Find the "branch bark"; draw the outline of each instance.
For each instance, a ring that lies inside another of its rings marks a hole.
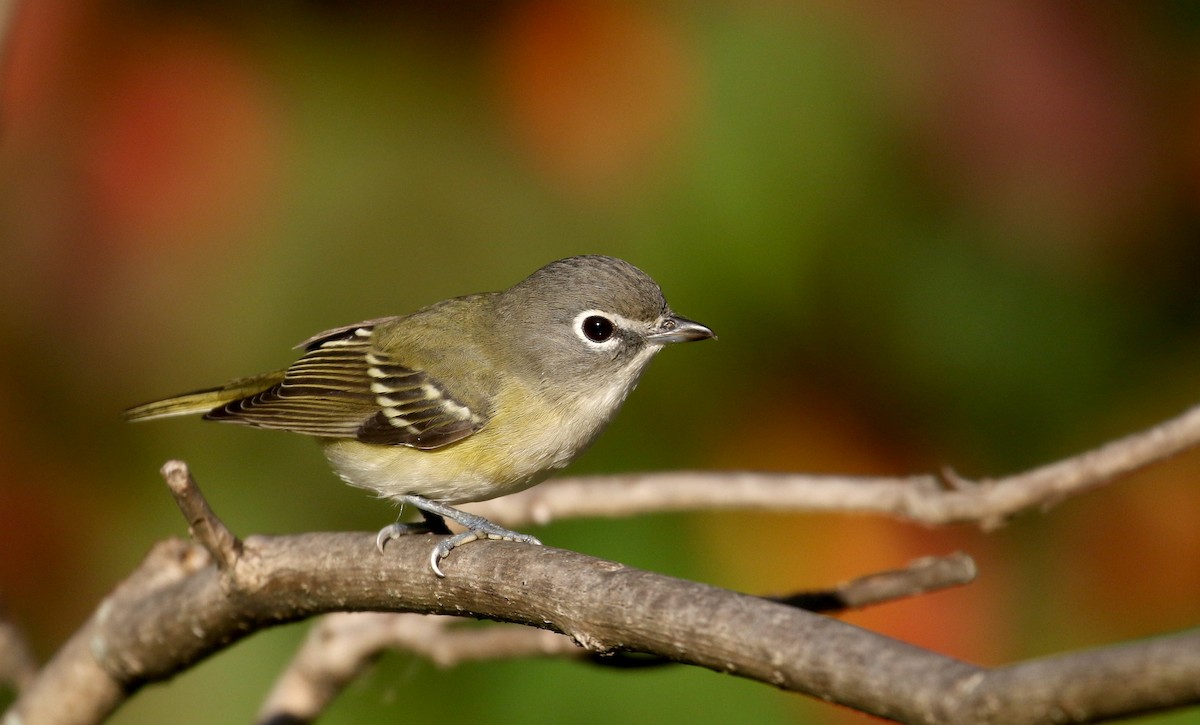
[[[1200,702],[1200,630],[1144,642],[1065,655],[989,671],[831,619],[771,601],[647,572],[563,550],[494,541],[465,546],[447,561],[447,578],[436,579],[426,566],[428,537],[401,538],[384,556],[377,553],[370,533],[312,533],[297,536],[249,537],[233,572],[222,572],[203,548],[174,540],[158,545],[139,569],[113,593],[21,696],[8,716],[15,722],[88,723],[103,719],[142,684],[167,678],[258,629],[326,612],[352,610],[419,612],[495,619],[558,631],[590,652],[638,651],[753,679],[842,704],[877,716],[913,723],[1089,722]],[[1130,685],[1152,676],[1153,688]]]
[[[539,657],[589,659],[592,663],[620,667],[644,667],[671,663],[667,658],[624,658],[611,655],[600,657],[576,645],[570,638],[551,631],[501,624],[485,628],[456,628],[459,618],[383,613],[335,613],[323,617],[277,680],[257,717],[260,724],[313,722],[345,688],[387,650],[403,650],[425,657],[442,668],[470,661]],[[969,583],[976,577],[974,560],[960,552],[948,556],[923,558],[902,569],[860,577],[828,590],[807,592],[769,599],[810,611],[831,612],[866,606]]]

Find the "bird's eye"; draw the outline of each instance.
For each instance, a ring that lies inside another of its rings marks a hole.
[[[611,338],[614,332],[614,326],[612,321],[605,317],[596,315],[586,317],[582,322],[581,328],[584,335],[593,342],[600,343],[605,341]]]

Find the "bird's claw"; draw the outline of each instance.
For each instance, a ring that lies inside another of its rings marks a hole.
[[[479,517],[471,522],[475,525],[471,529],[448,537],[438,542],[432,549],[429,560],[432,571],[440,578],[444,579],[445,575],[439,564],[454,548],[478,540],[502,540],[539,546],[543,544],[534,536],[509,530]],[[413,533],[428,533],[428,528],[420,524],[411,524],[393,523],[382,528],[378,533],[376,539],[376,547],[381,554],[388,541]]]
[[[389,541],[411,533],[422,533],[425,531],[418,525],[413,525],[398,523],[393,523],[382,528],[378,533],[376,539],[376,548],[382,554],[386,545]]]
[[[502,540],[541,546],[540,540],[533,536],[512,531],[491,523],[487,521],[487,526],[473,529],[454,535],[439,542],[433,549],[430,556],[430,564],[433,571],[439,578],[444,578],[445,574],[440,567],[440,561],[446,557],[453,549],[465,544],[478,540]]]

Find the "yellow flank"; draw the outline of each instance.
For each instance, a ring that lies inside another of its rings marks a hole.
[[[524,385],[510,380],[497,392],[496,413],[480,431],[453,444],[433,450],[420,450],[405,446],[376,445],[345,438],[320,440],[324,453],[339,476],[348,483],[389,497],[413,493],[450,504],[489,499],[531,487],[566,465],[584,450],[607,424],[618,406],[609,399],[599,406],[594,395],[559,397],[553,404]],[[636,376],[623,377],[614,386],[613,397],[623,398],[636,383]]]

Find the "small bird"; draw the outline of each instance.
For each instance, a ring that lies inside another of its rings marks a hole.
[[[435,575],[444,576],[439,563],[457,546],[479,539],[500,539],[538,545],[542,542],[453,507],[457,504],[485,500],[529,488],[574,460],[607,425],[636,384],[650,359],[667,344],[715,338],[709,327],[672,313],[656,281],[628,262],[607,256],[583,255],[551,262],[507,290],[448,299],[406,315],[370,320],[321,332],[296,346],[305,352],[287,369],[235,380],[220,386],[136,406],[124,412],[131,422],[202,413],[205,419],[301,433],[316,437],[336,473],[346,482],[418,509],[424,521],[410,524],[394,523],[380,530],[376,542],[381,553],[389,539],[416,532],[450,534],[446,517],[467,529],[440,541],[429,555]]]

